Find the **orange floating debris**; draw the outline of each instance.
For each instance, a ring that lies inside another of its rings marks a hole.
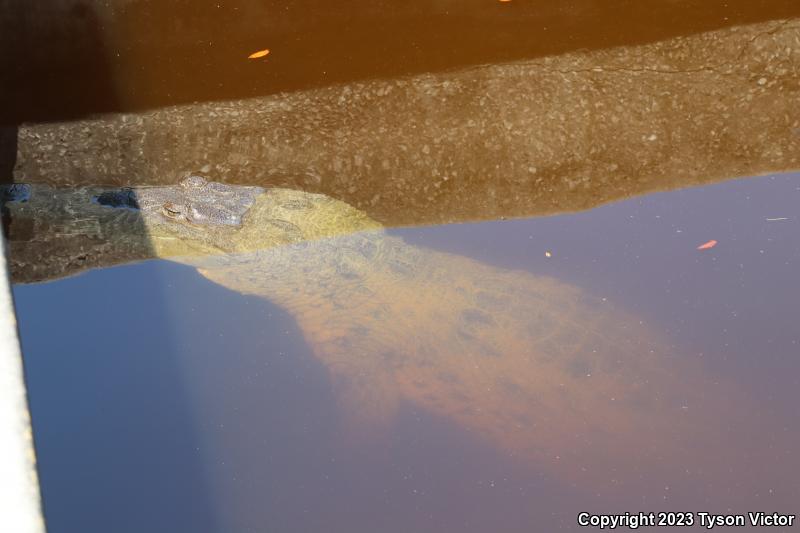
[[[710,249],[717,245],[719,241],[713,240],[711,240],[697,247],[697,250],[705,250]]]
[[[249,59],[256,59],[261,58],[266,56],[270,53],[270,49],[264,49],[253,53],[248,56]]]

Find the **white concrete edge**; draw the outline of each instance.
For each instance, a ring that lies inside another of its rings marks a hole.
[[[23,370],[23,366],[7,266],[5,241],[0,236],[0,531],[12,533],[45,533],[45,528],[42,511],[32,433]]]

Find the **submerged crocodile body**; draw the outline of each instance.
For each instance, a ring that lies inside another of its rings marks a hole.
[[[387,424],[403,402],[409,402],[455,422],[531,465],[569,480],[607,486],[609,468],[616,474],[615,484],[638,483],[644,470],[654,479],[676,464],[691,465],[702,455],[704,472],[726,472],[724,421],[713,419],[708,414],[745,411],[732,388],[716,382],[713,394],[707,394],[701,367],[674,355],[666,342],[637,319],[603,300],[556,279],[492,267],[464,257],[411,246],[383,231],[382,227],[359,210],[325,196],[284,189],[222,186],[193,177],[179,186],[121,190],[90,189],[60,193],[35,187],[5,204],[12,217],[12,268],[24,269],[15,256],[14,220],[38,213],[44,218],[58,196],[75,223],[61,226],[60,232],[94,231],[93,239],[115,241],[115,246],[192,265],[206,278],[237,292],[265,297],[292,313],[315,354],[327,367],[342,399],[343,411],[356,423],[368,423],[370,428]],[[718,465],[699,451],[719,444]],[[39,231],[54,226],[42,218]]]

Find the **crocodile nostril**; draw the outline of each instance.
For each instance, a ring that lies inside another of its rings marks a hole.
[[[209,218],[207,214],[202,212],[193,205],[189,205],[187,212],[187,217],[190,217],[194,221],[204,221]]]
[[[202,188],[208,184],[207,180],[200,176],[192,175],[185,178],[181,183],[184,188],[191,189],[195,189]]]

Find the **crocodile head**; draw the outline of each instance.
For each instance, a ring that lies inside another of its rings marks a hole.
[[[121,207],[141,210],[142,215],[154,223],[172,221],[194,226],[241,226],[242,217],[252,205],[256,196],[264,192],[264,188],[258,187],[233,186],[208,181],[201,176],[189,176],[175,186],[142,188],[136,190],[127,188],[102,192],[94,197],[100,205],[117,208]]]
[[[250,251],[381,227],[360,211],[344,203],[322,195],[287,189],[232,185],[209,181],[199,176],[189,176],[177,185],[106,191],[93,197],[97,203],[110,208],[134,210],[139,212],[156,255],[163,257],[182,255],[207,255],[211,253],[232,253]]]

